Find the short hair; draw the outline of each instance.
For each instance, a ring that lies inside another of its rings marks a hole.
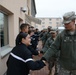
[[[16,45],[17,45],[21,44],[22,38],[26,38],[28,34],[29,33],[20,33],[18,36],[17,42]]]
[[[29,34],[35,31],[33,30],[29,30],[28,33]]]
[[[22,29],[27,27],[28,26],[30,25],[25,23],[24,23],[23,22],[20,26],[21,31]]]

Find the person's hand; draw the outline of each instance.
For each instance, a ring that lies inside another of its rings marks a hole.
[[[42,52],[41,54],[40,51],[38,51],[39,54],[37,55],[41,58],[43,56]]]
[[[45,64],[46,64],[46,60],[43,56],[41,59],[41,61]]]
[[[44,62],[46,65],[46,61],[44,60],[41,61]]]
[[[44,54],[44,52],[42,51],[39,52],[42,54]]]

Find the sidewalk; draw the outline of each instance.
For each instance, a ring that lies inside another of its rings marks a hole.
[[[45,67],[40,70],[31,71],[30,74],[33,75],[48,75],[49,72],[48,67],[48,63]],[[41,58],[37,57],[39,56],[35,56],[34,59],[36,59],[36,60]]]
[[[48,75],[49,74],[48,65],[48,63],[45,67],[40,70],[31,71],[30,74],[31,75]],[[38,47],[40,51],[42,49],[42,45],[41,41],[39,41],[39,44]],[[40,59],[40,57],[36,56],[34,56],[35,61],[36,60]],[[53,67],[52,74],[53,75],[54,75],[54,69]]]
[[[31,75],[48,75],[49,74],[48,65],[48,63],[45,67],[40,70],[31,71],[30,74]],[[36,60],[41,58],[37,57],[39,56],[35,56],[34,59],[36,59]],[[52,75],[54,75],[54,70],[55,70],[53,66]]]

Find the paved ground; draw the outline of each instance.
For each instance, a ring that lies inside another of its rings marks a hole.
[[[48,63],[46,67],[45,65],[45,67],[40,70],[31,71],[30,74],[33,75],[48,75],[49,71],[47,66],[48,66]],[[36,59],[36,60],[40,58],[36,56],[33,58]]]
[[[40,70],[31,71],[30,74],[33,75],[48,75],[49,74],[48,65],[48,63],[45,67]],[[38,46],[39,50],[41,50],[42,46],[42,43],[40,41]],[[41,58],[37,56],[34,56],[34,60],[35,59],[37,60]],[[53,67],[52,75],[54,75],[54,69]]]
[[[47,67],[45,67],[42,69],[37,71],[33,71],[32,70],[31,75],[48,75],[48,72]]]
[[[30,74],[33,75],[48,75],[49,74],[48,65],[46,62],[47,65],[43,68],[40,70],[31,71]],[[36,60],[41,58],[37,57],[39,56],[35,56],[34,59],[36,59]],[[54,75],[54,68],[53,66],[52,74],[49,75]]]

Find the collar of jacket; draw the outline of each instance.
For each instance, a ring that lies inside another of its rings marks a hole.
[[[66,35],[71,36],[71,35],[68,30],[64,30],[64,35]],[[76,31],[75,29],[74,36],[76,36]]]

